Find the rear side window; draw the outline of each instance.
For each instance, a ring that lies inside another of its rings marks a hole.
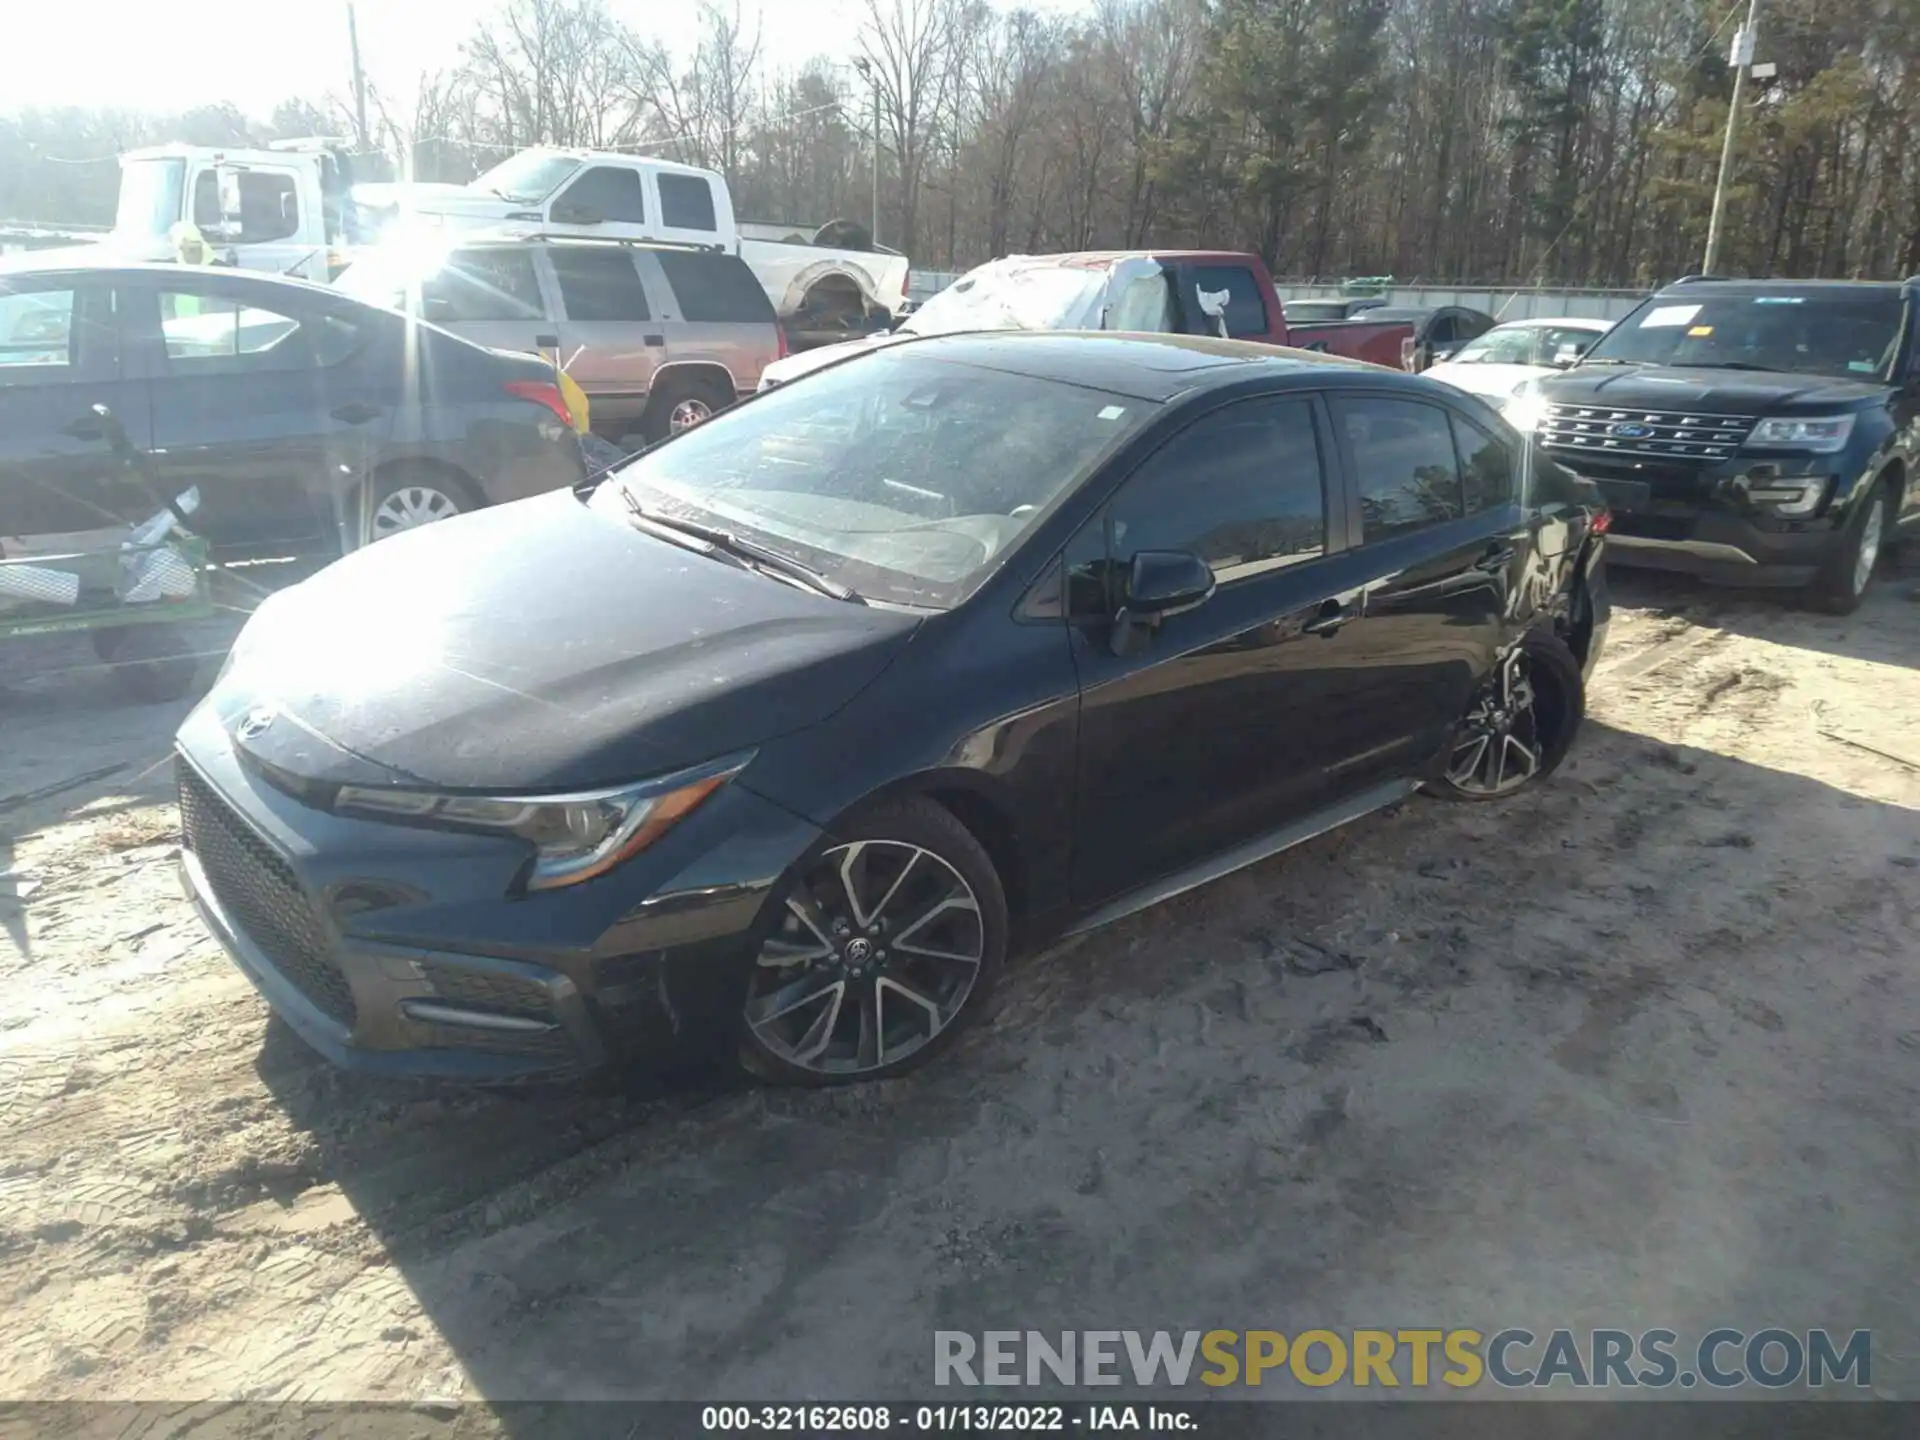
[[[1515,497],[1513,458],[1508,446],[1478,426],[1458,415],[1449,413],[1464,483],[1465,513],[1476,514],[1505,505]]]
[[[558,245],[551,247],[550,256],[557,277],[567,318],[578,322],[643,321],[651,318],[643,287],[631,251],[621,247],[570,246]]]
[[[1353,459],[1362,509],[1363,540],[1369,543],[1457,519],[1463,512],[1462,481],[1447,411],[1421,403],[1368,396],[1335,400],[1334,411]]]
[[[693,321],[741,323],[773,323],[776,318],[770,299],[745,263],[735,256],[685,251],[660,250],[654,253],[672,289],[682,319]]]
[[[185,290],[161,288],[157,295],[161,331],[169,374],[239,374],[321,368],[341,362],[358,349],[362,338],[359,326],[335,314],[303,307],[290,313]]]
[[[540,319],[544,312],[533,256],[523,249],[496,249],[457,251],[421,285],[422,318],[438,323]]]
[[[588,169],[568,187],[558,202],[559,206],[590,212],[603,221],[634,223],[644,222],[645,216],[639,175],[635,171],[604,166],[597,166]]]
[[[705,179],[692,176],[663,174],[658,177],[662,224],[667,227],[712,231],[716,229],[716,218],[711,187]]]
[[[1200,306],[1200,292],[1215,294],[1223,290],[1228,292],[1225,314],[1228,335],[1233,338],[1260,337],[1268,334],[1270,326],[1258,283],[1252,271],[1244,266],[1191,265],[1179,267],[1179,285],[1186,332],[1198,334],[1218,334],[1217,325]]]

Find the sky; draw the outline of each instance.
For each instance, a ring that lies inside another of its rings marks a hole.
[[[0,108],[66,104],[172,111],[224,100],[263,118],[283,98],[351,94],[345,0],[252,0],[248,3],[179,7],[139,0],[67,0],[63,5],[0,0],[6,15],[7,49],[14,57],[41,56],[53,63],[9,65],[0,94]],[[362,54],[371,81],[388,93],[410,97],[420,75],[453,65],[459,45],[480,21],[499,9],[500,0],[358,0],[356,11]],[[865,4],[860,0],[739,0],[742,17],[761,21],[763,58],[792,69],[816,53],[847,54]],[[691,0],[607,0],[614,16],[684,53],[697,41],[697,10]],[[93,36],[92,44],[75,45],[75,35]]]
[[[66,104],[168,111],[224,100],[262,118],[283,98],[351,94],[345,0],[251,0],[247,3],[178,7],[141,0],[68,0],[61,4],[0,0],[6,15],[7,48],[14,57],[43,56],[53,63],[8,65],[0,108]],[[449,67],[476,24],[497,11],[502,0],[358,0],[356,11],[362,54],[371,81],[388,94],[410,100],[421,74]],[[863,0],[738,0],[743,19],[760,21],[762,59],[780,69],[793,69],[816,54],[846,56],[865,8]],[[606,0],[613,15],[683,54],[697,41],[697,6],[690,0]],[[1026,0],[1030,9],[1078,10],[1069,0]],[[93,36],[91,44],[75,45],[75,35]]]

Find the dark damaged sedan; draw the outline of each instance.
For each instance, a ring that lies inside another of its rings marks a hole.
[[[930,1060],[981,1010],[1009,951],[1117,918],[1409,795],[1499,798],[1553,771],[1573,739],[1609,615],[1601,555],[1606,514],[1588,484],[1546,460],[1474,398],[1405,374],[1202,338],[1018,334],[942,337],[894,347],[770,392],[649,452],[585,495],[562,492],[398,536],[274,597],[250,622],[216,688],[179,732],[186,880],[208,922],[274,1007],[325,1056],[352,1068],[500,1081],[587,1071],[692,1043],[733,1047],[762,1076],[809,1084],[891,1075]]]

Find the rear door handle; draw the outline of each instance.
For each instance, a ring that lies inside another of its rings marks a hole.
[[[375,419],[384,413],[382,407],[362,402],[340,406],[330,412],[333,418],[347,424],[363,424]]]
[[[644,346],[653,347],[664,347],[664,334],[644,334],[642,338]]]
[[[1491,549],[1480,558],[1473,563],[1475,569],[1491,574],[1496,574],[1506,569],[1515,560],[1516,551],[1510,547]]]
[[[1302,625],[1302,633],[1330,637],[1356,617],[1355,612],[1343,605],[1336,599],[1330,598],[1324,602],[1316,616]]]

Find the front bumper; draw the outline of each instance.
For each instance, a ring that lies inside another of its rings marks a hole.
[[[711,1044],[730,1034],[741,980],[757,948],[761,912],[777,878],[818,839],[818,830],[739,786],[730,784],[641,856],[603,877],[568,889],[516,897],[512,883],[525,853],[517,842],[348,819],[314,808],[277,788],[242,760],[206,705],[183,726],[177,761],[183,827],[182,882],[208,927],[272,1007],[314,1049],[342,1069],[493,1084],[566,1079],[618,1063]]]
[[[1796,588],[1809,584],[1842,542],[1847,509],[1838,500],[1830,501],[1823,513],[1804,520],[1785,520],[1744,497],[1752,462],[1741,461],[1667,482],[1628,479],[1580,468],[1568,456],[1555,457],[1598,485],[1613,511],[1607,557],[1617,565],[1688,573],[1712,583],[1742,586]],[[1792,465],[1771,465],[1768,471],[1793,478],[1829,472],[1833,457],[1820,457]]]

